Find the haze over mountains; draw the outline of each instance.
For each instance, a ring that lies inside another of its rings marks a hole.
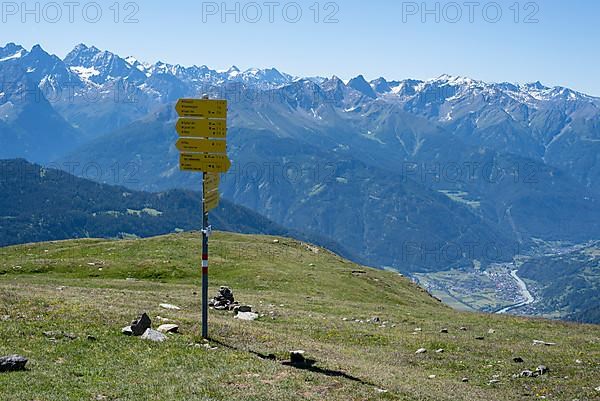
[[[234,166],[223,182],[224,197],[260,213],[282,226],[334,239],[371,265],[394,268],[406,272],[427,272],[509,262],[518,254],[526,254],[541,241],[580,243],[598,239],[600,232],[600,99],[564,88],[534,84],[487,83],[467,78],[444,75],[428,81],[378,79],[368,82],[360,75],[346,83],[338,78],[299,78],[271,69],[215,71],[205,66],[186,67],[159,62],[148,64],[80,44],[62,60],[36,46],[29,51],[13,43],[0,48],[0,158],[25,158],[33,162],[48,163],[89,178],[144,190],[161,191],[172,188],[198,189],[197,176],[179,172],[175,140],[173,103],[179,98],[207,93],[230,100],[229,154]]]

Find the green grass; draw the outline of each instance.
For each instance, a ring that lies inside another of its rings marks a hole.
[[[600,396],[593,388],[600,386],[600,332],[597,327],[512,317],[457,312],[443,305],[399,275],[358,266],[324,250],[290,240],[219,233],[211,237],[211,296],[220,285],[231,285],[237,299],[265,315],[255,322],[239,322],[226,312],[210,311],[210,332],[215,351],[189,345],[199,342],[200,298],[199,235],[191,233],[140,240],[83,240],[26,245],[0,249],[0,355],[18,353],[30,359],[28,372],[0,374],[0,400],[57,401],[82,400],[364,400],[521,400],[525,399],[592,400]],[[156,344],[120,335],[120,329],[142,311],[147,311],[157,326],[156,315],[173,319],[181,326],[182,335],[172,335],[166,343]],[[304,349],[320,369],[302,370],[281,364],[290,350]],[[552,369],[548,376],[526,379],[511,377],[525,368],[535,369],[541,363]],[[78,335],[77,339],[60,338],[52,340],[43,335],[43,331],[62,331]],[[387,327],[353,320],[367,320],[376,315],[387,322]],[[535,339],[559,343],[554,347],[534,347],[531,342]],[[158,306],[165,301],[182,307],[182,311],[167,311]],[[430,350],[426,355],[414,355],[421,346]],[[259,355],[275,354],[279,360],[262,359]],[[511,358],[521,356],[526,363],[516,365]],[[497,376],[501,383],[489,386],[489,381]],[[438,333],[445,326],[451,333]],[[433,352],[444,347],[443,355]],[[352,274],[358,269],[366,274]],[[423,330],[413,335],[415,327]]]

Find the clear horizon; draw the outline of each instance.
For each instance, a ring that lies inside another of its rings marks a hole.
[[[32,2],[2,4],[1,27],[6,42],[21,44],[28,49],[38,43],[48,52],[63,58],[78,42],[150,63],[159,61],[184,65],[206,65],[215,70],[228,70],[233,64],[243,70],[250,68],[274,68],[295,76],[337,76],[346,81],[361,74],[369,80],[384,77],[389,80],[415,79],[428,80],[444,74],[467,77],[486,82],[526,83],[539,81],[548,87],[561,86],[594,96],[600,96],[600,79],[595,71],[600,63],[600,55],[596,50],[600,29],[594,18],[600,14],[600,3],[586,0],[577,0],[569,4],[556,0],[548,0],[540,3],[505,0],[494,2],[395,2],[382,0],[366,5],[357,0],[318,3],[308,0],[293,2],[199,2],[180,0],[167,4],[155,1],[143,3],[100,1],[93,8],[86,1],[71,9],[59,5],[54,8]],[[14,9],[7,9],[7,4],[18,4]]]

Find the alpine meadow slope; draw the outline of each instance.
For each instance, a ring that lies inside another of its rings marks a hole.
[[[29,358],[29,371],[0,375],[0,398],[4,400],[41,399],[52,401],[107,399],[187,401],[193,399],[264,400],[419,400],[442,401],[469,400],[518,400],[538,398],[596,400],[596,385],[600,379],[600,346],[597,327],[515,317],[457,312],[445,306],[400,274],[359,266],[323,249],[293,239],[220,233],[211,236],[211,296],[223,285],[232,287],[236,299],[251,306],[261,316],[252,322],[235,319],[231,312],[211,310],[208,347],[199,335],[200,301],[199,236],[185,233],[147,239],[123,240],[74,240],[0,248],[0,350],[0,354],[17,352]],[[159,344],[123,335],[120,329],[140,312],[147,311],[155,327],[167,318],[178,324],[181,331]],[[289,363],[289,351],[301,349],[314,364],[294,366]],[[521,377],[522,370],[546,366],[543,376]],[[182,309],[170,310],[159,307],[164,301]],[[553,346],[534,345],[534,339],[557,344]],[[428,352],[414,353],[422,347]]]

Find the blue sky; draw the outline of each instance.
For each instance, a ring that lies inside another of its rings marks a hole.
[[[238,12],[222,15],[222,1],[208,2],[187,0],[122,2],[97,0],[103,15],[97,19],[95,6],[87,6],[85,16],[83,9],[90,1],[85,0],[73,7],[72,23],[69,8],[61,6],[61,18],[54,7],[35,9],[35,1],[25,1],[31,13],[24,14],[20,1],[15,3],[19,9],[10,8],[10,2],[3,2],[0,23],[2,42],[16,42],[28,47],[39,42],[49,52],[63,56],[79,42],[110,50],[123,56],[132,55],[143,61],[162,61],[187,65],[204,64],[216,69],[225,69],[234,64],[242,69],[252,67],[274,67],[295,75],[338,75],[345,80],[362,73],[368,78],[385,77],[389,79],[417,78],[426,79],[446,73],[490,81],[529,82],[539,80],[550,86],[561,84],[600,97],[600,2],[593,0],[485,1],[473,2],[467,7],[467,0],[406,2],[390,0],[286,1],[259,0],[255,2],[239,1]],[[228,9],[235,10],[236,1],[225,1]],[[133,12],[135,22],[125,23],[125,17]],[[302,9],[302,17],[297,17],[297,8]],[[256,4],[263,14],[259,19]],[[424,13],[423,3],[431,13]],[[121,12],[115,14],[115,3]]]

